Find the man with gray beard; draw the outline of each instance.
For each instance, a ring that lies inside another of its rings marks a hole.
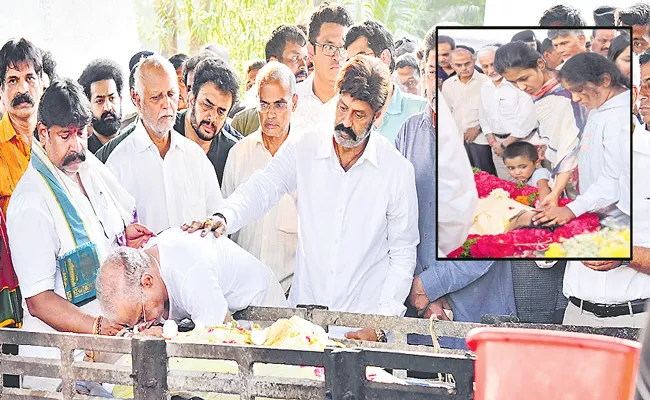
[[[153,55],[139,63],[135,75],[135,103],[141,118],[133,133],[118,144],[108,158],[106,164],[113,172],[121,184],[135,199],[140,219],[156,233],[172,226],[177,226],[185,221],[214,213],[222,201],[222,197],[214,168],[199,145],[181,135],[173,130],[177,109],[179,90],[175,70],[169,61],[157,55]]]

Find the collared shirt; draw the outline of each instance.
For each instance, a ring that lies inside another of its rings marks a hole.
[[[284,289],[288,289],[291,283],[294,272],[296,248],[298,239],[298,213],[294,203],[298,196],[294,193],[283,195],[278,203],[274,206],[262,217],[245,226],[237,232],[231,235],[231,239],[259,259],[272,270]],[[228,198],[235,190],[239,186],[247,181],[255,171],[262,170],[272,161],[272,155],[264,146],[261,130],[258,130],[239,142],[231,149],[225,167],[222,191],[224,198]]]
[[[234,130],[241,133],[241,135],[245,137],[255,132],[260,128],[260,124],[257,110],[254,106],[243,110],[237,113],[233,118],[231,125]]]
[[[607,101],[597,109],[591,110],[580,143],[580,149],[578,153],[578,162],[580,195],[568,206],[577,217],[588,211],[600,211],[610,215],[617,211],[615,205],[619,200],[622,187],[621,181],[621,170],[629,156],[631,135],[629,123],[620,123],[630,116],[631,112],[629,91],[625,91]],[[626,207],[629,211],[629,198]]]
[[[481,86],[479,117],[480,125],[485,135],[490,133],[503,134],[509,134],[517,138],[525,138],[536,128],[537,122],[535,108],[532,100],[530,96],[517,88],[505,79],[497,86],[490,79]]]
[[[403,124],[410,116],[422,112],[427,105],[427,100],[420,96],[416,96],[408,93],[404,93],[394,84],[394,90],[389,103],[384,112],[381,118],[381,126],[376,128],[379,133],[388,139],[391,143],[395,142],[395,139]]]
[[[291,120],[292,132],[301,134],[305,132],[325,131],[330,132],[334,127],[335,115],[338,98],[336,95],[324,104],[313,91],[314,79],[314,73],[312,73],[303,82],[296,84],[296,92],[298,95],[298,104],[295,112],[292,113]]]
[[[211,142],[208,152],[206,154],[216,173],[220,186],[222,182],[225,164],[230,150],[242,137],[240,133],[233,129],[228,122],[225,122],[221,130]],[[186,137],[185,126],[185,119],[187,110],[184,110],[177,113],[174,129],[182,135]]]
[[[650,275],[638,271],[626,266],[621,267],[608,271],[595,271],[588,268],[578,261],[568,261],[564,282],[564,296],[573,296],[583,300],[600,303],[609,304],[621,303],[638,299],[650,299]],[[633,246],[650,247],[650,187],[647,183],[647,179],[643,171],[650,169],[650,134],[642,124],[636,128],[632,137],[633,152],[632,165],[634,172],[633,197]]]
[[[163,160],[143,125],[139,123],[134,132],[121,142],[110,155],[106,163],[121,184],[135,199],[140,221],[154,232],[159,232],[172,226],[180,226],[185,223],[213,214],[223,200],[215,171],[202,149],[195,143],[172,130],[169,149]]]
[[[475,210],[478,196],[472,170],[467,153],[463,145],[462,137],[458,133],[456,124],[443,96],[438,92],[438,118],[440,128],[438,132],[438,145],[440,149],[438,153],[437,196],[440,208],[438,218],[438,246],[446,255],[463,244],[473,223],[474,213],[466,210]]]
[[[185,233],[179,228],[171,228],[148,242],[147,247],[158,246],[160,261],[160,273],[169,297],[169,319],[179,321],[188,318],[211,326],[223,324],[227,312],[233,313],[252,305],[260,306],[287,307],[285,299],[275,304],[263,304],[271,284],[277,285],[277,292],[281,291],[270,269],[226,237],[216,238],[212,235],[203,239],[198,235]]]
[[[479,115],[481,88],[484,83],[491,80],[486,76],[474,70],[472,77],[467,83],[462,83],[457,75],[449,78],[443,85],[442,92],[448,104],[457,126],[460,134],[462,135],[469,129],[479,126]],[[483,135],[479,134],[473,142],[475,144],[488,145],[487,138]]]
[[[372,131],[363,154],[346,173],[341,167],[333,145],[333,128],[325,132],[308,132],[302,135],[293,132],[263,172],[257,171],[229,197],[222,211],[228,223],[229,232],[234,232],[260,217],[284,195],[297,190],[299,198],[297,206],[300,221],[295,273],[289,299],[290,304],[316,304],[328,306],[331,310],[390,315],[402,315],[405,311],[404,302],[409,292],[416,263],[416,247],[418,243],[418,222],[417,199],[413,166],[382,136]]]
[[[12,125],[10,120],[9,113],[5,113],[0,121],[0,208],[6,216],[10,197],[15,188],[28,166],[30,158],[30,149],[29,144],[25,142],[21,135],[17,134]]]

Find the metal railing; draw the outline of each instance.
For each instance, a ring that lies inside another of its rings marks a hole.
[[[273,322],[296,315],[324,328],[334,325],[383,329],[391,331],[393,343],[375,343],[346,340],[341,341],[354,348],[338,349],[327,349],[323,352],[241,345],[180,343],[147,337],[122,338],[62,333],[41,333],[10,329],[0,329],[0,344],[10,344],[55,347],[61,350],[61,359],[32,358],[0,354],[0,374],[46,377],[63,379],[61,393],[39,392],[0,386],[0,399],[65,399],[100,399],[100,397],[83,396],[75,393],[75,381],[105,382],[133,387],[135,400],[157,400],[169,398],[169,390],[177,391],[237,394],[244,400],[260,397],[288,399],[472,399],[475,357],[468,351],[442,349],[440,354],[434,354],[431,347],[407,345],[407,334],[430,335],[429,320],[336,312],[312,308],[289,309],[252,307],[235,314],[235,319],[263,322]],[[371,382],[366,379],[365,370],[367,366],[432,374],[451,374],[455,383],[454,389],[442,387],[429,387]],[[324,380],[273,377],[256,374],[253,367],[257,364],[275,364],[324,367]],[[169,370],[169,358],[232,360],[237,364],[238,374]],[[541,325],[498,322],[497,326],[559,330],[608,335],[637,341],[640,330],[631,328],[600,328],[552,325]],[[130,354],[131,366],[74,361],[75,350]],[[488,325],[445,321],[433,321],[433,327],[437,336],[463,338],[471,329]]]

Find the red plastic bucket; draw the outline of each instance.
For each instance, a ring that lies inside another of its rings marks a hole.
[[[475,400],[586,400],[627,400],[633,398],[641,347],[641,343],[606,336],[541,330],[497,328],[477,328],[469,332],[467,339],[468,347],[476,353],[475,372]]]

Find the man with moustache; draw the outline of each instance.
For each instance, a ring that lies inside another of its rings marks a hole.
[[[518,89],[495,71],[494,66],[495,53],[498,47],[494,46],[486,46],[478,51],[477,57],[481,67],[489,79],[482,85],[480,93],[479,122],[483,132],[492,150],[492,157],[498,177],[505,180],[514,181],[508,172],[502,157],[503,150],[510,144],[528,136],[532,130],[536,128],[537,122],[534,105],[530,96]]]
[[[333,124],[336,105],[336,91],[335,86],[338,75],[346,58],[346,52],[344,46],[344,39],[347,28],[352,25],[352,20],[346,9],[342,6],[325,2],[313,13],[309,24],[308,43],[308,50],[309,56],[314,66],[314,72],[305,80],[298,85],[296,89],[300,100],[297,108],[292,117],[292,126],[295,132],[304,132],[312,130],[316,127],[320,129],[327,129]]]
[[[315,304],[328,306],[330,310],[401,316],[405,311],[404,303],[412,281],[418,241],[417,214],[417,201],[413,166],[383,137],[374,130],[373,123],[380,115],[388,94],[390,76],[385,65],[375,58],[357,55],[344,66],[337,82],[336,116],[332,126],[325,131],[293,132],[293,125],[288,139],[263,171],[257,171],[228,198],[215,216],[181,227],[192,232],[202,229],[202,235],[232,233],[261,217],[286,194],[298,191],[300,198],[297,204],[299,219],[295,272],[289,298],[290,305]],[[375,340],[383,335],[369,328],[347,337]]]
[[[259,102],[257,109],[262,127],[236,144],[229,153],[225,168],[222,190],[224,198],[228,198],[239,186],[247,181],[255,171],[262,170],[267,166],[289,136],[291,116],[298,103],[294,73],[289,67],[276,61],[271,61],[258,72],[257,87]],[[296,193],[283,195],[279,202],[274,206],[261,218],[254,221],[231,235],[231,239],[259,259],[272,270],[285,291],[290,287],[294,269],[297,240],[298,216],[295,205]]]
[[[607,57],[611,42],[616,36],[616,30],[612,29],[594,29],[591,38],[591,51],[602,55],[605,57]]]
[[[239,89],[239,83],[233,71],[221,60],[214,58],[207,58],[197,64],[193,71],[193,80],[189,94],[189,106],[187,110],[178,113],[174,127],[177,132],[198,144],[207,156],[215,171],[220,185],[223,179],[224,169],[229,151],[242,136],[233,129],[227,121],[228,115],[232,107],[237,101]]]
[[[89,127],[88,140],[88,150],[94,154],[107,142],[122,133],[128,134],[135,129],[136,123],[131,124],[120,132],[122,113],[122,99],[123,77],[118,64],[111,60],[105,59],[98,59],[91,62],[84,70],[78,80],[90,102],[93,114],[92,123]]]
[[[113,172],[121,184],[135,199],[140,220],[155,232],[159,232],[172,226],[178,226],[186,220],[215,212],[222,199],[215,170],[202,149],[195,143],[173,130],[176,115],[179,89],[175,71],[171,63],[166,59],[158,55],[153,55],[139,62],[135,75],[135,96],[136,106],[141,117],[139,122],[133,133],[120,142],[108,157],[106,164]],[[211,107],[211,103],[206,101],[205,106]]]
[[[294,25],[281,25],[273,31],[269,40],[266,44],[265,50],[267,62],[273,61],[277,61],[289,67],[295,77],[297,84],[308,78],[308,71],[307,67],[309,60],[306,39],[301,29]],[[231,126],[244,136],[247,136],[260,128],[257,107],[251,107],[236,114],[233,119]]]
[[[48,332],[58,331],[91,334],[114,335],[121,330],[121,326],[100,316],[100,310],[96,300],[95,279],[97,270],[112,248],[126,245],[137,248],[144,244],[154,233],[136,222],[135,201],[118,183],[109,170],[86,149],[88,127],[92,116],[91,107],[79,84],[69,79],[55,80],[44,93],[38,109],[38,128],[39,142],[33,142],[30,164],[15,190],[7,214],[8,235],[12,259],[24,299],[24,318],[23,329]],[[25,357],[60,358],[59,349],[28,346],[20,346],[20,355]],[[24,376],[23,388],[55,390],[61,380]]]
[[[37,110],[43,88],[42,79],[42,56],[40,50],[25,38],[9,40],[0,50],[0,88],[2,92],[1,98],[6,111],[0,121],[0,207],[5,215],[12,193],[29,164],[30,156],[30,150],[37,123]]]

